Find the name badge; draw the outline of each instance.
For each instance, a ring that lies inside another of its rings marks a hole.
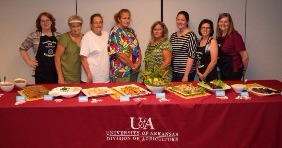
[[[156,94],[156,98],[162,99],[160,98],[165,98],[165,93],[156,93],[155,96]]]
[[[120,102],[125,102],[130,101],[130,97],[127,95],[123,95],[125,96],[120,96]]]
[[[16,96],[16,102],[21,101],[26,101],[26,96],[24,95],[19,95],[21,96]]]
[[[88,97],[86,96],[78,96],[78,102],[88,102]]]
[[[249,97],[249,93],[246,91],[242,91],[241,93],[240,91],[240,96],[243,97]]]
[[[215,92],[217,98],[218,97],[224,97],[225,95],[225,91],[221,90],[218,90]]]
[[[53,99],[53,95],[44,95],[44,101],[52,101]]]

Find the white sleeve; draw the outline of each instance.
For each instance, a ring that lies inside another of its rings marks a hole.
[[[89,48],[90,50],[89,41],[89,36],[85,35],[82,39],[81,41],[80,54],[81,55],[88,57],[88,56],[90,52]]]

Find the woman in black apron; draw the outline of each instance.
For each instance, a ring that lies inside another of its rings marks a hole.
[[[225,39],[225,36],[224,38],[222,37],[217,39],[219,48],[218,51],[218,58],[219,56],[217,63],[219,70],[220,74],[218,75],[220,75],[220,79],[223,80],[232,80],[233,74],[233,68],[232,57],[222,51],[222,47],[224,43]]]
[[[53,33],[53,36],[41,35],[38,50],[36,56],[37,57],[35,57],[38,62],[38,65],[35,70],[35,80],[36,84],[45,83],[57,83],[58,81],[57,73],[56,71],[54,59],[55,54],[58,40],[57,39]]]
[[[241,35],[235,30],[233,22],[230,14],[228,13],[221,13],[218,18],[217,27],[217,32],[216,34],[219,45],[219,54],[218,65],[220,72],[220,78],[223,80],[239,80],[244,79],[245,70],[247,69],[249,57],[244,43]]]
[[[199,25],[198,30],[199,33],[202,37],[199,43],[198,44],[196,55],[196,61],[197,75],[198,73],[200,79],[208,82],[218,78],[218,74],[216,68],[216,64],[218,52],[218,46],[216,40],[212,38],[214,31],[213,27],[213,23],[211,20],[205,19],[204,18]]]
[[[47,12],[43,12],[38,15],[38,16],[36,20],[36,26],[37,30],[29,35],[21,45],[19,50],[20,50],[21,55],[26,63],[35,70],[35,76],[34,74],[36,84],[45,83],[57,83],[57,74],[56,72],[54,58],[57,45],[57,43],[61,35],[59,32],[56,32],[55,23],[55,19],[52,14],[51,14]],[[32,48],[35,55],[35,59],[32,59],[29,55],[28,50],[30,49]]]

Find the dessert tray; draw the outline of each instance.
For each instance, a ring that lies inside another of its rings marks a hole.
[[[82,91],[86,96],[91,97],[102,96],[109,95],[114,93],[110,88],[106,87],[92,87],[94,88],[82,89]]]

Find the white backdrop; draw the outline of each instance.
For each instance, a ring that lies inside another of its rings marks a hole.
[[[280,65],[281,61],[281,50],[279,44],[282,32],[280,15],[282,14],[282,9],[280,9],[282,2],[278,0],[272,0],[265,2],[262,0],[248,0],[247,5],[247,29],[245,33],[245,6],[246,0],[199,0],[195,1],[191,0],[163,0],[164,4],[164,21],[168,27],[170,34],[176,31],[175,18],[177,13],[182,10],[189,12],[190,16],[189,26],[196,34],[199,22],[205,18],[209,18],[216,24],[218,14],[222,12],[229,12],[232,16],[235,23],[235,27],[246,41],[246,46],[250,56],[250,62],[247,74],[247,79],[275,79],[282,80],[282,69]],[[1,34],[0,39],[0,48],[1,52],[0,59],[0,77],[6,76],[10,82],[15,78],[20,77],[28,79],[29,83],[34,83],[34,79],[31,76],[33,70],[25,64],[20,55],[18,49],[20,45],[30,32],[35,31],[35,20],[39,13],[45,11],[51,12],[57,20],[56,25],[59,32],[63,33],[68,31],[67,19],[71,15],[75,14],[75,0],[50,0],[46,1],[40,0],[11,1],[7,0],[1,0],[0,11],[0,30]],[[132,14],[132,22],[131,27],[136,31],[142,50],[143,55],[150,37],[150,27],[155,21],[160,20],[161,13],[160,0],[144,0],[140,1],[132,0],[105,0],[101,1],[95,0],[78,0],[78,14],[84,18],[83,33],[90,29],[89,25],[89,21],[91,15],[98,12],[104,16],[104,30],[109,31],[114,24],[113,15],[123,8],[127,8],[131,10]]]

